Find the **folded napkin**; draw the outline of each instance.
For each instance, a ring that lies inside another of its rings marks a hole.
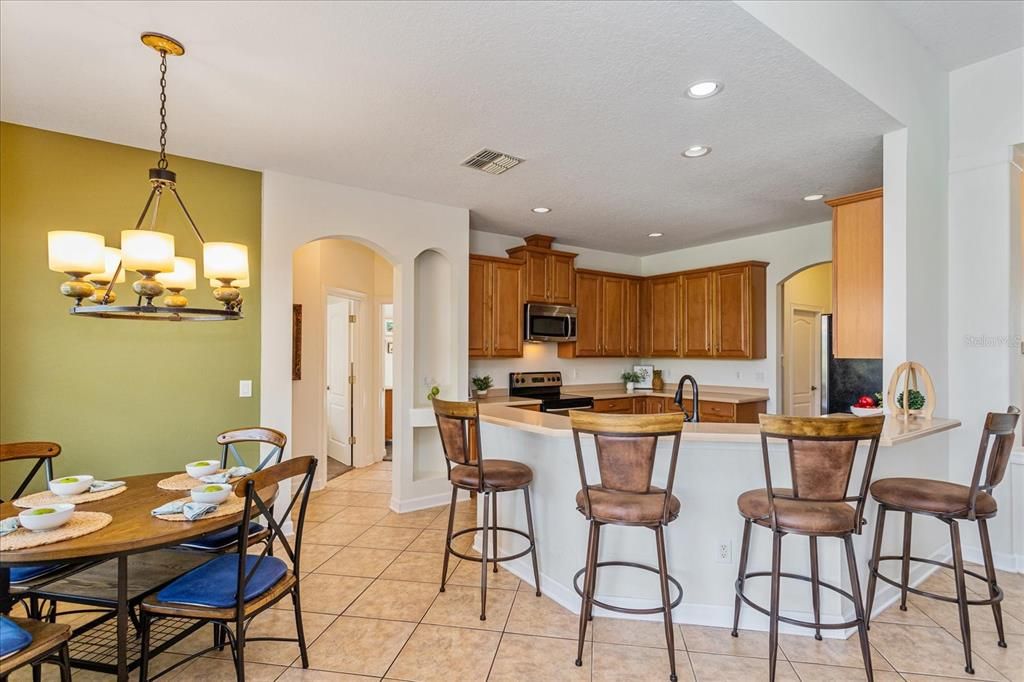
[[[3,536],[15,531],[21,526],[20,522],[17,516],[13,516],[2,520],[0,520],[0,536]]]
[[[111,481],[95,480],[90,484],[89,492],[94,493],[119,488],[125,485],[125,481]]]
[[[254,472],[251,468],[244,466],[236,466],[223,472],[203,476],[198,479],[205,483],[216,484],[222,484],[227,483],[233,478],[244,477]]]
[[[157,516],[179,514],[183,514],[188,520],[193,521],[201,518],[215,511],[219,505],[209,503],[189,502],[184,502],[179,500],[167,503],[151,511],[152,515]]]

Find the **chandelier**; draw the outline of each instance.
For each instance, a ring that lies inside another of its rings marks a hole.
[[[105,318],[176,321],[241,320],[242,295],[239,289],[249,286],[248,250],[246,245],[229,242],[206,242],[176,188],[176,174],[168,168],[166,153],[166,76],[168,56],[182,56],[185,51],[183,45],[173,38],[155,33],[143,33],[140,40],[160,54],[160,152],[157,167],[149,169],[150,193],[134,229],[121,231],[120,249],[106,246],[103,235],[77,231],[52,231],[48,233],[49,269],[71,277],[59,287],[62,294],[77,301],[70,311],[72,315]],[[213,297],[223,305],[223,309],[192,308],[182,292],[196,289],[197,272],[195,259],[175,256],[174,235],[155,230],[161,201],[166,195],[173,197],[203,248],[203,276],[213,288]],[[138,297],[135,305],[113,305],[117,298],[113,285],[125,281],[127,270],[141,275],[131,286]],[[153,300],[162,295],[163,299],[158,306]]]

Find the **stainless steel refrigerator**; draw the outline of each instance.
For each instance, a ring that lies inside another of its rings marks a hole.
[[[821,389],[819,393],[821,402],[821,414],[850,412],[850,406],[855,404],[860,395],[872,395],[883,390],[883,375],[881,359],[843,359],[834,357],[832,345],[832,314],[821,315]]]

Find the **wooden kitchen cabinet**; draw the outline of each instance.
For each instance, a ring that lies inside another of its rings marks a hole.
[[[527,245],[506,250],[510,257],[524,262],[525,274],[525,302],[561,305],[573,305],[576,299],[574,261],[577,254],[550,249],[555,238],[543,235],[532,235],[523,239]]]
[[[719,268],[713,271],[713,357],[726,358],[759,359],[766,357],[766,263],[746,263],[734,266]]]
[[[601,413],[609,413],[630,414],[634,413],[634,398],[617,398],[613,399],[595,399],[593,411]]]
[[[644,324],[643,335],[646,347],[642,355],[654,357],[678,357],[680,353],[680,341],[681,323],[680,316],[682,312],[680,294],[681,282],[678,274],[648,278],[645,284],[646,299],[643,303]]]
[[[521,357],[523,350],[523,276],[524,264],[520,261],[471,254],[469,268],[469,357]]]
[[[637,279],[628,279],[626,283],[626,301],[625,310],[626,340],[625,357],[639,357],[641,353],[640,337],[641,331],[641,307],[641,281]]]
[[[558,353],[560,357],[599,357],[601,353],[600,339],[601,335],[602,317],[600,298],[602,284],[600,275],[580,272],[576,274],[576,289],[579,299],[579,304],[577,308],[577,339],[575,343],[565,343],[559,344]]]
[[[832,199],[826,202],[833,210],[832,254],[833,274],[833,307],[832,330],[833,354],[838,358],[878,359],[882,357],[883,321],[883,190],[879,188],[874,190]]]
[[[626,357],[631,354],[639,356],[639,329],[635,326],[630,331],[630,321],[639,320],[640,312],[639,279],[619,274],[585,270],[576,270],[577,316],[577,342],[559,343],[558,356],[564,358],[587,357]],[[636,350],[630,353],[631,348]]]
[[[713,273],[708,270],[681,275],[682,317],[682,354],[686,357],[712,357],[714,353],[712,334],[713,330]]]
[[[758,415],[766,411],[767,401],[760,401],[740,404],[701,400],[698,407],[700,421],[715,423],[758,423]],[[670,398],[664,398],[664,412],[678,412],[681,408]],[[692,399],[683,398],[683,407],[688,415],[692,412]]]

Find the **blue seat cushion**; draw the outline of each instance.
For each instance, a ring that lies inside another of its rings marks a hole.
[[[180,546],[189,548],[210,551],[220,550],[231,546],[235,544],[237,540],[238,532],[237,528],[231,527],[214,533],[195,540],[184,543]],[[250,537],[266,530],[264,526],[256,522],[251,522],[249,526],[249,535]]]
[[[29,632],[23,629],[8,617],[0,615],[0,659],[19,651],[28,646],[31,642],[32,638]]]
[[[238,554],[229,554],[217,557],[181,576],[165,587],[156,596],[161,602],[220,608],[234,607],[237,598]],[[243,599],[248,602],[266,592],[287,574],[287,566],[280,558],[265,556],[255,569],[259,555],[245,555],[247,582]]]
[[[67,564],[48,564],[44,565],[12,566],[10,569],[10,582],[12,585],[32,580],[64,569]]]

